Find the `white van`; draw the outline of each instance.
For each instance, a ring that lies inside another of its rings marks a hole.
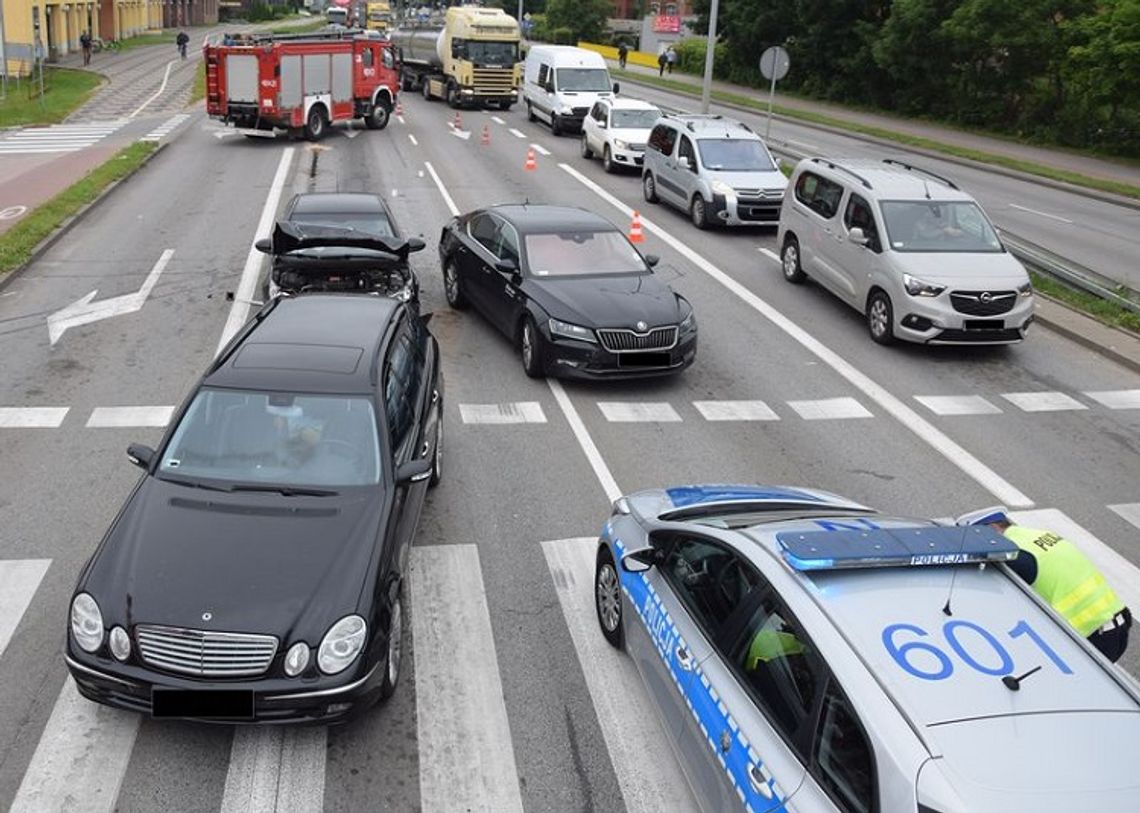
[[[524,98],[530,122],[540,119],[549,122],[555,136],[567,130],[580,131],[584,118],[599,99],[609,98],[618,93],[618,85],[612,82],[605,62],[601,55],[595,52],[571,46],[535,45],[528,51],[525,62],[524,85]]]

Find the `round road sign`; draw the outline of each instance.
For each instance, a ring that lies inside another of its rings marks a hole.
[[[780,81],[787,75],[790,65],[790,58],[786,49],[781,46],[771,46],[764,51],[759,62],[759,67],[764,79]]]

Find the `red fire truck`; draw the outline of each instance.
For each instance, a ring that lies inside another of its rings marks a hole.
[[[203,48],[207,82],[206,104],[208,115],[253,136],[272,136],[277,128],[318,141],[331,123],[361,118],[369,129],[384,129],[396,102],[399,80],[392,48],[387,41],[357,30],[340,30],[326,33],[248,37],[235,44],[211,41]]]

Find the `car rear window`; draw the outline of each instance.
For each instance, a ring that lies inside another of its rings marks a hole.
[[[647,268],[643,259],[623,235],[616,231],[568,231],[568,232],[526,234],[524,239],[529,270],[534,276],[602,275],[647,273]]]
[[[180,422],[162,456],[158,470],[160,476],[251,484],[340,487],[378,484],[380,475],[379,448],[375,414],[371,402],[365,397],[202,388]]]

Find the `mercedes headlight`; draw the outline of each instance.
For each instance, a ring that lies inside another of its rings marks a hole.
[[[946,290],[946,286],[929,283],[916,278],[908,274],[903,274],[903,280],[905,289],[910,296],[921,297],[936,297]]]
[[[111,631],[109,638],[109,648],[113,656],[118,660],[122,662],[126,661],[130,654],[131,645],[129,635],[123,627],[119,626],[115,626]]]
[[[367,625],[363,618],[357,615],[349,615],[335,622],[321,641],[317,658],[318,667],[324,674],[331,675],[337,674],[350,666],[362,650],[366,639]]]
[[[593,330],[588,328],[554,319],[549,319],[548,326],[552,335],[594,343],[596,343],[596,339]]]
[[[630,148],[630,144],[626,141],[619,139],[614,139],[614,145],[616,149],[623,150],[627,150]]]
[[[286,654],[284,661],[284,670],[286,675],[290,677],[294,677],[302,673],[309,663],[310,657],[310,649],[307,643],[303,642],[297,642],[290,647]]]
[[[88,593],[80,593],[72,600],[70,621],[72,634],[80,648],[89,653],[95,652],[102,644],[104,633],[103,621],[100,610],[95,600]]]
[[[1033,292],[1032,285],[1029,281],[1024,284],[1018,287],[1017,290],[1020,297],[1027,297],[1031,296]]]
[[[713,180],[710,186],[711,190],[714,194],[727,196],[734,193],[734,189],[728,184],[719,180]]]

